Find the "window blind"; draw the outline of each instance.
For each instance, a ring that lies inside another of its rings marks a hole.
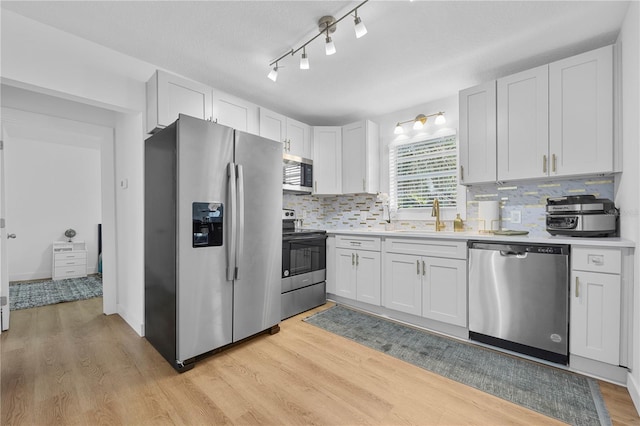
[[[457,204],[457,150],[456,135],[397,145],[390,148],[390,199],[391,207],[397,209],[420,208],[430,208],[434,198],[438,198],[441,207],[448,207],[455,208]]]

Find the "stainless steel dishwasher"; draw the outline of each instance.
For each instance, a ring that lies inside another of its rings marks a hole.
[[[469,335],[470,339],[561,364],[568,364],[569,294],[569,245],[548,245],[469,241]]]

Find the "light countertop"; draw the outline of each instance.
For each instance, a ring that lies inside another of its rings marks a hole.
[[[327,230],[328,235],[363,235],[390,238],[414,238],[437,239],[446,239],[468,241],[473,240],[527,243],[550,244],[568,244],[576,246],[593,246],[627,248],[635,248],[635,242],[630,240],[616,237],[598,238],[580,237],[550,236],[540,236],[518,235],[510,236],[504,235],[482,234],[475,231],[455,232],[449,231],[413,230],[409,229],[389,230],[349,229],[340,229],[338,230]]]

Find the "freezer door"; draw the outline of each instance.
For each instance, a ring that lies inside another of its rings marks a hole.
[[[233,213],[228,195],[228,166],[233,160],[233,129],[180,114],[177,135],[177,174],[178,178],[177,209],[178,282],[177,287],[177,361],[184,361],[232,342],[232,316],[233,282],[226,279],[227,259],[226,246],[229,242],[231,217]]]
[[[236,250],[237,274],[234,285],[233,340],[237,341],[267,329],[279,323],[281,308],[282,222],[281,220],[282,198],[282,143],[239,131],[236,131],[235,161],[237,165],[238,179],[238,242]]]

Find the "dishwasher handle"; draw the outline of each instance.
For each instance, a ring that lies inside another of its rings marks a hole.
[[[527,257],[527,252],[523,252],[507,250],[499,250],[500,255],[504,257],[508,257],[525,258]]]

